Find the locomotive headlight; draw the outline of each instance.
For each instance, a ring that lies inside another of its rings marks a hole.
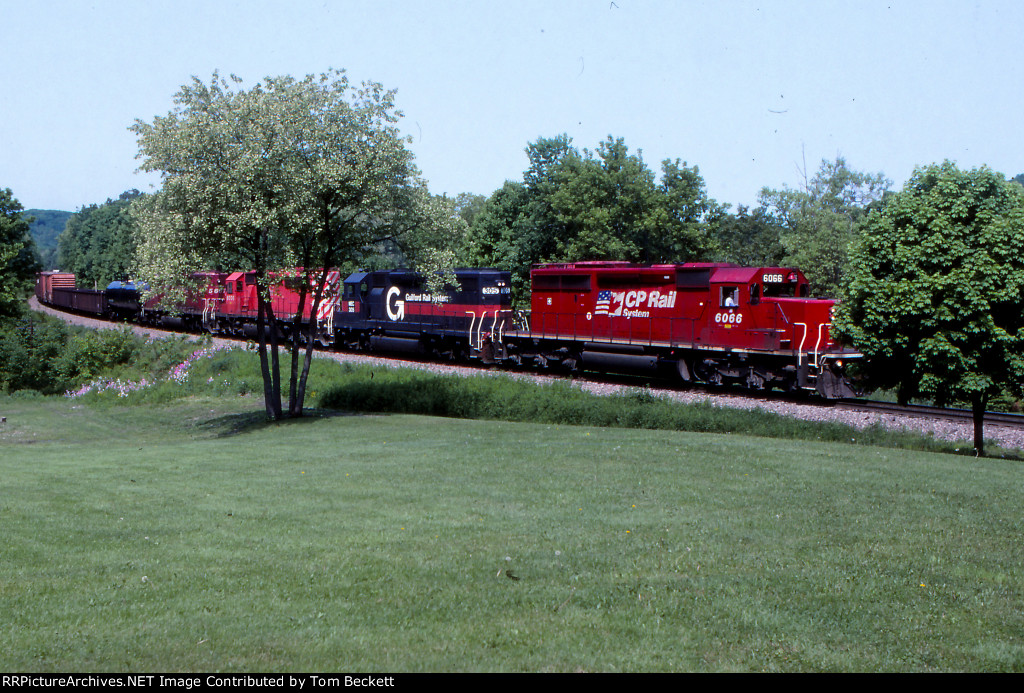
[[[837,359],[835,362],[835,363],[838,368],[842,368],[843,364],[843,362],[841,359]]]

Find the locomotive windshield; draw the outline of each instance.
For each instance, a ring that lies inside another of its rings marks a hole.
[[[805,297],[809,295],[809,288],[807,282],[802,280],[796,272],[787,273],[767,271],[762,275],[763,291],[763,297]]]

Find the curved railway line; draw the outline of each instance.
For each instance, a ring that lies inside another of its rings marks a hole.
[[[834,408],[853,411],[942,420],[953,422],[966,422],[973,425],[973,415],[971,410],[964,409],[944,408],[921,405],[910,405],[902,406],[894,403],[868,400],[839,400],[833,403]],[[985,424],[1024,429],[1024,415],[1020,414],[996,412],[987,412],[985,418]]]
[[[714,389],[695,385],[679,388],[652,377],[610,376],[601,378],[591,375],[573,379],[577,387],[596,394],[612,394],[629,388],[645,387],[653,394],[685,402],[703,401],[718,406],[746,409],[759,409],[809,421],[834,421],[847,424],[859,429],[875,425],[921,432],[949,441],[961,442],[970,450],[972,446],[973,427],[971,411],[914,405],[904,406],[886,402],[848,399],[830,401],[787,396],[777,393],[732,392],[727,388]],[[494,372],[541,382],[562,379],[564,375],[534,371],[485,370],[476,366],[438,363],[373,353],[321,351],[320,356],[340,361],[362,362],[397,367],[408,367],[446,373],[478,374]],[[1024,449],[1024,415],[988,412],[985,419],[985,440],[1007,449]],[[30,309],[53,315],[71,323],[92,327],[108,327],[112,322],[57,310],[40,304],[33,296],[29,301]],[[128,324],[138,333],[153,337],[175,334],[173,331]],[[214,337],[214,342],[235,343],[242,340]]]

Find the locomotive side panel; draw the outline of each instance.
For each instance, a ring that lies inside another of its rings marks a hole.
[[[544,366],[557,362],[574,369],[581,361],[608,370],[671,366],[685,380],[696,379],[713,383],[732,382],[756,389],[767,387],[814,389],[819,375],[827,372],[831,383],[839,355],[855,358],[859,355],[843,350],[830,339],[832,300],[808,299],[807,281],[799,271],[788,268],[739,267],[728,263],[696,263],[644,266],[613,262],[541,264],[532,271],[531,327],[517,334],[516,350],[523,359],[532,358]],[[841,388],[828,385],[822,394],[835,397]]]

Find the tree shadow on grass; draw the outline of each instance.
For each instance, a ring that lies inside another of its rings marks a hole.
[[[302,417],[281,419],[277,421],[268,419],[265,412],[261,410],[231,414],[216,417],[203,421],[197,422],[196,428],[216,438],[226,438],[283,426],[293,426],[316,422],[328,418],[343,416],[378,416],[378,414],[366,414],[354,412],[320,409],[305,409]]]

